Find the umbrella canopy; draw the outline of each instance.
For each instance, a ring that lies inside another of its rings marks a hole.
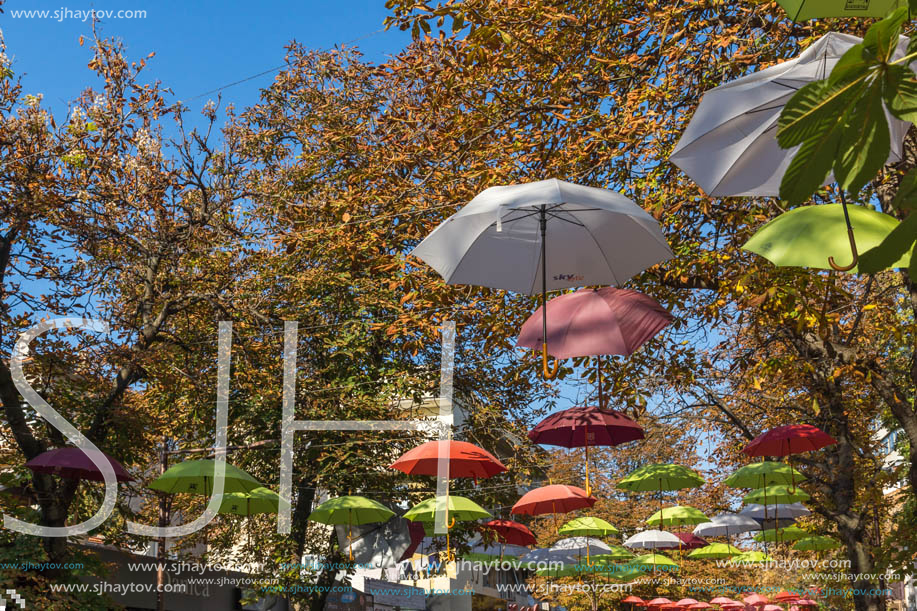
[[[705,602],[698,602],[686,607],[689,609],[705,609],[712,608],[712,605]]]
[[[909,6],[905,0],[870,0],[859,2],[839,2],[832,0],[777,0],[778,4],[785,10],[788,17],[795,21],[803,21],[813,19],[842,17],[881,18],[896,8]]]
[[[720,604],[720,606],[725,609],[743,609],[747,606],[744,603],[736,601],[730,601],[732,602]]]
[[[762,519],[771,520],[776,517],[783,518],[797,518],[809,515],[812,512],[800,503],[788,503],[784,504],[770,504],[766,506],[761,504],[751,504],[743,508],[738,514],[750,517],[754,519]],[[772,501],[769,497],[768,501]]]
[[[678,548],[681,544],[681,540],[673,534],[665,531],[657,530],[647,530],[635,534],[627,539],[624,543],[625,547],[637,549],[665,549]]]
[[[190,493],[208,496],[212,495],[216,460],[211,459],[185,461],[172,466],[155,480],[149,484],[149,488],[168,493]],[[263,486],[257,480],[243,470],[225,462],[224,493],[246,493]]]
[[[266,487],[258,487],[247,493],[227,493],[222,496],[221,504],[218,510],[219,513],[246,516],[258,514],[272,514],[278,512],[279,500],[279,495]]]
[[[673,316],[651,297],[633,290],[606,287],[598,289],[584,289],[552,298],[546,303],[548,353],[557,358],[609,355],[629,356],[674,320]],[[516,346],[540,350],[543,343],[541,307],[523,324]]]
[[[683,542],[679,549],[686,550],[692,550],[701,548],[708,545],[708,542],[692,533],[688,532],[675,532],[674,534]]]
[[[685,598],[681,599],[675,603],[673,603],[679,607],[682,607],[686,608],[698,602],[696,599],[690,598]]]
[[[790,526],[779,529],[768,529],[756,534],[753,539],[758,542],[772,542],[795,541],[813,536],[810,533],[796,526]]]
[[[536,425],[528,434],[530,440],[538,444],[566,447],[605,446],[613,446],[644,438],[644,431],[640,425],[623,413],[594,406],[586,406],[567,409],[550,415]]]
[[[526,547],[511,545],[478,545],[471,548],[469,552],[463,555],[463,559],[484,563],[492,563],[501,559],[514,559],[529,552]]]
[[[350,547],[354,562],[375,567],[394,567],[403,559],[411,557],[423,538],[424,534],[421,525],[413,523],[401,517],[393,517],[387,521],[379,523],[369,523],[355,526],[344,524],[334,525],[340,548]]]
[[[846,50],[863,41],[855,36],[830,32],[807,47],[798,57],[721,85],[706,92],[674,150],[670,159],[699,185],[709,196],[778,196],[781,180],[797,149],[782,149],[776,141],[777,121],[786,102],[807,83],[826,78]],[[901,159],[903,139],[909,125],[886,112],[891,139],[891,162]],[[894,59],[903,57],[908,41],[903,38]],[[827,4],[833,0],[816,0]]]
[[[559,540],[552,545],[549,549],[561,551],[567,551],[580,556],[586,556],[610,554],[612,550],[608,545],[598,539],[578,536]]]
[[[747,465],[739,469],[724,481],[725,485],[735,488],[745,488],[754,489],[776,484],[795,484],[806,479],[801,473],[788,464],[775,461],[764,461]]]
[[[630,566],[639,568],[643,570],[647,568],[654,569],[661,566],[668,567],[673,567],[677,568],[678,564],[666,556],[655,552],[638,556],[630,560],[627,564]]]
[[[441,440],[428,442],[414,448],[406,453],[391,465],[391,468],[401,471],[409,475],[418,475],[437,476],[440,452],[448,459],[448,479],[463,478],[485,479],[506,471],[506,467],[488,451],[466,442],[449,440]]]
[[[757,593],[753,593],[748,596],[744,597],[743,600],[747,605],[755,606],[768,604],[769,600],[765,597]]]
[[[693,525],[711,521],[703,513],[693,507],[685,506],[674,506],[659,510],[646,520],[647,524],[654,527]]]
[[[578,559],[577,554],[568,550],[561,550],[549,548],[540,548],[528,552],[520,557],[520,561],[532,565],[551,562],[569,564],[578,564]]]
[[[473,501],[462,496],[448,495],[444,504],[447,510],[448,516],[456,521],[472,521],[484,518],[492,518],[492,515]],[[414,506],[403,515],[406,519],[416,522],[434,522],[435,514],[440,497],[431,497]]]
[[[831,537],[825,536],[810,536],[798,540],[792,548],[802,551],[823,551],[841,548],[841,542]]]
[[[609,545],[609,551],[597,555],[592,559],[598,563],[607,564],[623,560],[627,560],[633,558],[634,554],[624,547],[616,545]]]
[[[111,466],[118,482],[128,482],[134,480],[119,462],[101,451],[91,450],[83,450],[79,448],[66,447],[51,450],[44,452],[27,462],[26,466],[34,472],[56,475],[65,478],[103,482],[104,478],[101,472],[89,456],[95,457],[99,462],[107,461]]]
[[[710,603],[714,605],[721,605],[725,603],[730,603],[734,602],[733,600],[726,597],[717,597],[711,600]]]
[[[621,601],[622,603],[633,604],[641,604],[639,605],[645,604],[646,601],[639,597],[631,595]]]
[[[523,546],[535,545],[537,541],[536,538],[529,528],[524,525],[514,521],[508,520],[493,520],[482,525],[483,529],[490,530],[496,533],[496,537],[499,542],[504,543]]]
[[[672,604],[673,601],[663,597],[659,597],[651,600],[646,604],[653,606],[661,606],[667,604]]]
[[[511,513],[519,515],[540,515],[554,513],[563,513],[591,507],[595,504],[597,498],[587,495],[585,490],[577,487],[564,485],[549,485],[532,490],[525,494],[511,509]]]
[[[654,491],[671,491],[702,486],[704,481],[698,474],[684,466],[673,464],[649,464],[639,468],[629,474],[617,483],[616,487],[620,489],[637,492]]]
[[[543,568],[536,571],[537,576],[556,578],[576,576],[582,574],[583,568],[581,565],[573,563],[567,563],[558,567],[556,566],[547,568]]]
[[[778,601],[792,601],[797,599],[799,595],[786,591],[782,591],[774,596],[774,599]]]
[[[755,520],[748,516],[730,513],[723,513],[712,517],[709,522],[699,524],[693,531],[694,535],[706,537],[725,536],[737,535],[742,533],[760,530],[761,526]]]
[[[764,605],[763,606],[762,611],[784,611],[783,608],[778,605],[774,604],[766,604]]]
[[[768,562],[772,562],[773,558],[769,555],[760,551],[755,550],[745,552],[739,556],[731,558],[733,563],[752,564],[756,564]]]
[[[619,533],[618,529],[608,522],[599,518],[586,516],[572,520],[563,525],[558,531],[559,534],[570,536],[580,536],[603,537]]]
[[[760,255],[778,266],[830,269],[826,254],[840,260],[850,249],[846,229],[846,221],[842,204],[822,204],[797,208],[782,214],[761,227],[742,248]],[[848,205],[847,210],[860,250],[865,251],[879,245],[900,222],[894,217],[863,206]],[[897,262],[889,266],[894,268],[907,267],[910,262],[910,253],[906,252]],[[855,265],[849,272],[856,273],[857,269]]]
[[[353,526],[381,522],[385,522],[394,516],[394,512],[376,501],[362,496],[344,496],[331,499],[323,503],[313,510],[308,519],[313,521],[330,525],[348,524]]]
[[[808,500],[812,497],[800,488],[792,488],[789,486],[780,484],[754,490],[743,497],[743,502],[748,503],[760,503],[765,502],[777,504],[788,504]]]
[[[714,543],[704,547],[693,551],[688,554],[688,557],[694,559],[715,559],[730,558],[742,555],[743,551],[731,545],[720,543]]]
[[[746,445],[742,452],[750,456],[783,456],[817,450],[823,447],[838,443],[835,439],[817,427],[805,424],[779,426],[760,435]]]
[[[818,606],[818,605],[817,601],[809,599],[798,599],[795,604],[798,606]]]

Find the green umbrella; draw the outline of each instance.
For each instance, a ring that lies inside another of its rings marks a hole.
[[[376,501],[360,496],[344,496],[331,499],[323,503],[309,514],[309,520],[330,525],[341,525],[346,524],[350,527],[364,524],[386,522],[396,514]],[[353,559],[352,550],[352,531],[349,535],[351,542],[350,558]]]
[[[646,520],[647,525],[657,527],[672,526],[695,525],[712,521],[701,512],[693,507],[685,506],[673,506],[659,510]]]
[[[792,488],[789,486],[780,484],[778,485],[773,485],[754,490],[743,497],[743,502],[755,504],[786,504],[805,501],[811,498],[806,492],[799,488]],[[779,514],[779,507],[777,511]]]
[[[667,556],[653,552],[655,553],[646,554],[636,557],[627,562],[626,566],[632,567],[637,569],[644,570],[651,567],[655,571],[656,567],[662,566],[679,568],[677,564]]]
[[[900,7],[907,7],[908,3],[904,0],[777,0],[779,4],[793,21],[804,21],[812,19],[842,17],[855,17],[882,18],[890,11]],[[859,231],[856,236],[859,240]]]
[[[828,255],[840,260],[849,258],[850,246],[842,204],[823,204],[797,208],[782,214],[761,227],[742,248],[760,255],[778,266],[805,267],[829,270]],[[862,206],[847,205],[851,223],[854,230],[858,251],[864,252],[880,244],[884,239],[900,222],[893,217]],[[908,267],[910,260],[910,254],[904,254],[891,268]],[[849,271],[857,272],[856,266]]]
[[[148,486],[152,489],[168,493],[189,493],[210,496],[213,491],[215,465],[216,461],[211,459],[185,461],[177,464],[167,470]],[[257,480],[244,471],[228,463],[225,463],[224,493],[243,493],[250,492],[262,486]]]
[[[764,461],[746,465],[738,470],[724,481],[726,485],[735,488],[742,488],[755,489],[776,484],[793,484],[807,479],[800,472],[794,469],[788,463],[773,461]]]
[[[580,565],[565,564],[560,567],[541,569],[536,572],[537,575],[545,577],[566,577],[580,575]]]
[[[807,538],[812,536],[810,533],[794,525],[785,528],[777,529],[769,529],[758,533],[753,537],[756,542],[765,542],[794,541]]]
[[[650,464],[639,468],[629,474],[617,483],[617,488],[634,492],[661,491],[671,491],[702,486],[704,481],[697,473],[683,466],[675,464]]]
[[[731,545],[722,543],[713,543],[701,548],[696,549],[689,553],[688,557],[694,559],[715,559],[730,558],[743,555],[743,551]]]
[[[224,494],[222,498],[219,513],[246,516],[269,513],[278,513],[279,495],[266,487],[258,487],[247,493],[232,493]]]
[[[491,514],[471,500],[461,496],[449,495],[446,505],[447,515],[454,521],[472,521],[484,518],[492,518]],[[437,505],[437,497],[431,497],[413,507],[403,515],[406,519],[417,522],[433,522]]]
[[[734,563],[755,564],[768,562],[772,562],[773,558],[764,552],[758,551],[747,551],[740,555],[732,558],[732,562]]]
[[[811,536],[798,540],[792,548],[802,551],[823,551],[836,549],[842,546],[841,542],[831,537],[823,536]]]
[[[628,560],[634,557],[634,554],[626,548],[622,546],[612,545],[610,548],[610,552],[594,556],[592,558],[595,562],[603,565],[607,565],[613,562],[624,560]]]
[[[501,555],[496,550],[493,554],[480,552],[470,552],[463,555],[462,558],[471,562],[477,562],[483,564],[493,564],[501,562]],[[516,559],[518,556],[507,554],[502,555],[502,559]]]
[[[629,582],[642,576],[645,575],[645,571],[638,567],[627,564],[616,564],[597,567],[600,574],[615,581],[624,582]]]
[[[557,533],[568,536],[603,537],[619,533],[618,529],[608,522],[599,518],[587,516],[574,519],[568,522],[559,529]]]

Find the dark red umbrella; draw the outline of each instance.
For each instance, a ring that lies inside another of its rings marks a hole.
[[[692,550],[707,546],[709,543],[702,538],[693,534],[692,532],[674,532],[673,534],[683,542],[679,549],[688,550]]]
[[[411,542],[409,546],[402,556],[399,561],[403,561],[411,558],[414,554],[422,542],[425,536],[425,532],[423,523],[419,522],[408,521],[408,529],[411,540]]]
[[[514,521],[508,520],[493,520],[482,525],[482,528],[494,531],[497,536],[497,540],[501,543],[524,546],[535,545],[537,541],[533,533],[524,525]]]
[[[811,425],[803,424],[782,426],[772,429],[760,435],[746,445],[743,452],[750,456],[783,456],[817,450],[826,446],[836,444],[836,440],[820,429]]]
[[[78,448],[65,447],[47,451],[27,462],[26,466],[35,472],[56,475],[66,478],[95,481],[99,482],[104,481],[103,475],[85,452]],[[118,461],[103,453],[90,450],[89,452],[110,463],[115,473],[117,481],[122,482],[134,481],[133,479]]]
[[[581,509],[591,507],[597,502],[596,498],[589,495],[582,489],[577,487],[564,485],[550,485],[534,489],[526,494],[511,508],[511,513],[519,515],[536,515],[564,513]]]
[[[427,442],[407,452],[391,465],[391,468],[398,470],[410,475],[420,475],[437,476],[438,470],[440,447],[445,443],[449,462],[449,478],[466,478],[483,479],[491,477],[507,470],[505,466],[489,452],[470,443],[460,441],[445,440]]]
[[[550,415],[541,421],[527,435],[533,443],[566,447],[585,447],[586,491],[588,496],[590,491],[588,450],[589,446],[613,446],[644,438],[644,432],[641,426],[623,413],[594,406],[584,406],[571,408]]]

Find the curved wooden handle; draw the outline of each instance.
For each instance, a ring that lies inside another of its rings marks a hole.
[[[555,359],[552,370],[548,368],[548,362],[547,344],[543,343],[542,357],[543,371],[543,377],[548,380],[553,379],[557,375],[559,368],[559,360]]]
[[[854,235],[853,228],[848,228],[848,236],[853,259],[849,265],[845,266],[841,266],[835,263],[833,256],[829,256],[828,261],[831,268],[837,271],[849,271],[858,265],[858,253]]]
[[[453,516],[451,522],[447,527],[447,529],[450,529],[454,527],[456,522],[455,518]]]

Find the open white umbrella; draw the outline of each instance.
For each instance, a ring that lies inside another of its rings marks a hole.
[[[651,266],[673,256],[655,219],[631,200],[614,191],[578,185],[555,179],[486,189],[436,228],[411,252],[438,272],[450,284],[474,285],[507,290],[530,295],[541,294],[543,313],[543,366],[546,377],[552,377],[547,367],[545,300],[547,291],[590,285],[619,285]]]
[[[562,549],[541,548],[530,551],[519,558],[521,562],[529,564],[546,563],[553,563],[576,564],[578,559],[577,555],[574,551]]]
[[[702,537],[730,536],[748,532],[761,530],[761,527],[756,520],[748,516],[731,513],[722,513],[711,518],[710,522],[700,524],[694,529],[693,534]]]
[[[760,504],[751,504],[743,508],[739,513],[742,515],[756,519],[791,518],[797,518],[809,515],[812,512],[799,502],[795,503],[767,505],[766,507]]]
[[[863,40],[851,35],[829,32],[814,42],[795,58],[726,83],[706,92],[670,157],[671,161],[685,172],[710,196],[778,196],[782,179],[797,149],[781,149],[776,140],[778,119],[787,101],[804,85],[827,77],[844,53]],[[886,110],[891,139],[890,163],[901,160],[903,140],[910,124],[891,116]],[[895,58],[904,57],[909,40],[901,36]],[[855,259],[856,253],[851,227],[848,219],[848,231]],[[844,269],[833,264],[834,269]]]
[[[673,534],[665,531],[657,530],[646,530],[633,535],[623,542],[623,546],[636,549],[668,549],[680,547],[684,542]]]

